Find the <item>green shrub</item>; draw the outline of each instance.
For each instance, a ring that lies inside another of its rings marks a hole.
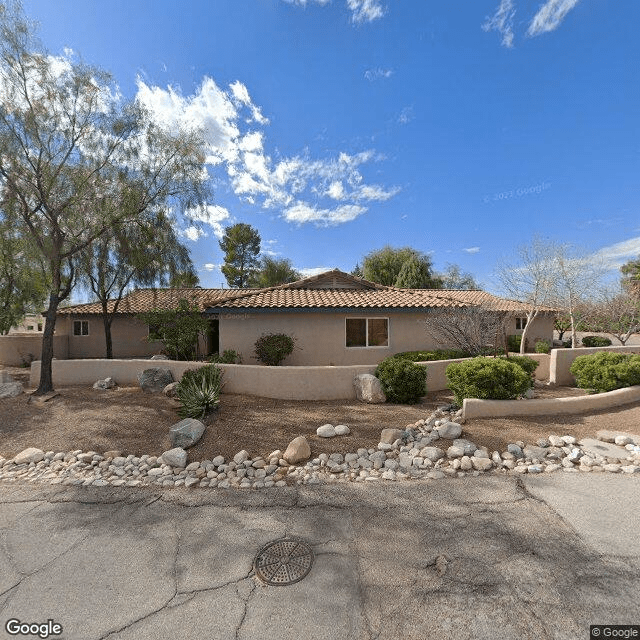
[[[426,394],[426,381],[427,373],[426,368],[405,359],[393,357],[388,357],[378,364],[374,375],[380,380],[384,392],[389,402],[401,404],[413,404]]]
[[[451,349],[447,350],[441,349],[428,351],[409,351],[396,354],[392,357],[404,359],[414,362],[431,361],[451,359],[465,358],[473,356],[470,353],[460,350]]]
[[[276,366],[280,364],[286,357],[292,353],[295,341],[292,337],[285,334],[264,334],[255,342],[254,349],[254,354],[257,359],[267,365]]]
[[[446,370],[446,376],[449,382],[449,388],[453,391],[457,404],[462,405],[464,398],[499,399],[514,399],[523,395],[532,386],[531,373],[527,372],[523,366],[525,357],[518,358],[521,362],[516,361],[516,357],[501,358],[478,357],[463,362],[450,364]]]
[[[222,354],[216,353],[212,354],[207,358],[208,362],[214,363],[231,364],[242,364],[242,359],[241,354],[231,349],[223,350]]]
[[[549,354],[551,349],[551,346],[548,341],[542,340],[535,342],[535,351],[536,353],[545,354]]]
[[[605,337],[591,335],[593,336],[584,336],[582,339],[582,345],[585,347],[602,347],[611,346],[612,343],[610,339]]]
[[[176,395],[181,405],[178,412],[181,417],[201,418],[218,406],[220,393],[223,385],[222,381],[223,371],[214,365],[207,365],[197,369],[185,371],[176,389]]]
[[[535,371],[539,365],[539,362],[533,358],[529,356],[509,355],[507,360],[516,364],[522,368],[530,377],[532,380],[532,385]],[[504,355],[499,357],[505,359]]]
[[[564,348],[572,348],[572,339],[570,338],[562,342]]]
[[[522,335],[507,335],[507,346],[509,352],[519,352],[521,343]]]
[[[580,356],[575,359],[570,368],[570,372],[575,376],[579,388],[591,389],[598,393],[640,384],[640,355],[611,352],[601,352],[595,354]]]

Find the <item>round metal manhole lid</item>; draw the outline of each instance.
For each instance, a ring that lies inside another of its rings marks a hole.
[[[304,541],[294,538],[285,538],[269,543],[260,549],[254,561],[254,569],[257,576],[268,585],[277,586],[285,586],[293,584],[303,579],[309,572],[313,563],[314,557],[311,547]]]

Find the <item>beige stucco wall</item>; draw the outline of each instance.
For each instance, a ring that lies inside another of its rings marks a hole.
[[[547,313],[539,313],[532,322],[527,335],[527,345],[529,353],[534,351],[536,342],[543,340],[549,342],[549,344],[553,344],[554,328],[554,315]],[[507,330],[507,335],[522,335],[523,330],[516,330],[516,316],[509,319]],[[524,314],[519,317],[526,317]]]
[[[614,408],[622,405],[640,400],[640,386],[634,386],[605,393],[566,398],[519,400],[494,400],[464,399],[463,404],[463,415],[465,419],[489,417],[558,415],[568,415]]]
[[[24,362],[28,362],[34,359],[40,359],[42,351],[42,334],[28,334],[13,334],[5,336],[0,336],[0,364],[7,366],[22,366]],[[54,358],[65,359],[68,357],[68,337],[64,335],[55,334],[54,337]]]
[[[621,346],[601,347],[566,349],[553,349],[551,352],[550,375],[550,382],[559,385],[575,385],[575,379],[569,370],[572,363],[578,356],[587,355],[603,351],[605,352],[640,353],[640,344],[633,346]]]

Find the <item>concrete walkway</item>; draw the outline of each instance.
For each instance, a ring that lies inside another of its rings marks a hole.
[[[640,624],[639,482],[637,478],[556,474],[545,477],[518,478],[492,476],[428,482],[345,484],[260,491],[180,490],[165,491],[38,486],[15,483],[0,483],[0,637],[13,638],[4,628],[8,619],[40,624],[50,619],[62,625],[65,640],[224,639],[425,639],[588,639],[590,623]],[[289,587],[262,586],[252,575],[253,558],[263,544],[287,534],[306,539],[314,548],[315,562],[307,578]]]

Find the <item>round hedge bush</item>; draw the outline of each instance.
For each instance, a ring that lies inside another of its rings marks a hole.
[[[523,395],[531,386],[532,382],[531,375],[517,362],[515,357],[502,358],[478,357],[462,362],[450,364],[446,370],[446,376],[449,382],[449,388],[453,391],[457,404],[462,405],[464,398],[495,399],[515,399]],[[531,358],[522,357],[522,359],[531,360]]]
[[[535,352],[537,353],[546,354],[550,353],[551,348],[550,344],[546,341],[542,340],[535,343]]]
[[[597,393],[611,391],[617,389],[631,386],[640,385],[640,355],[611,352],[602,352],[598,353],[580,356],[575,359],[570,368],[570,372],[575,376],[577,384],[580,388],[589,389]]]
[[[533,358],[528,356],[524,356],[510,355],[506,359],[511,362],[516,364],[522,368],[531,378],[531,387],[533,384],[533,379],[535,371],[539,365],[539,362]],[[503,359],[506,358],[503,356],[499,356]]]
[[[611,339],[601,336],[596,336],[592,335],[590,336],[584,336],[582,339],[582,345],[585,347],[602,347],[611,346],[612,344]]]
[[[426,380],[427,372],[425,367],[417,365],[410,361],[401,358],[389,357],[379,363],[374,374],[380,381],[388,402],[403,404],[413,404],[426,394]]]
[[[259,337],[254,346],[254,354],[258,361],[271,366],[277,366],[288,356],[293,352],[295,340],[291,336],[284,334],[264,334]]]

